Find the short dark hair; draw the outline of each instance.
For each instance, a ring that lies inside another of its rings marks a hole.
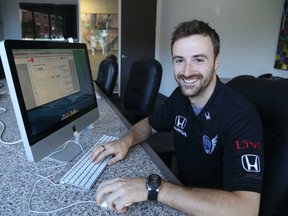
[[[177,26],[172,34],[171,41],[171,52],[172,54],[172,49],[175,42],[179,39],[193,35],[198,35],[209,36],[212,42],[214,54],[214,59],[216,58],[220,51],[220,38],[218,34],[214,29],[209,26],[209,24],[202,21],[197,20],[193,20],[184,22],[181,23]]]

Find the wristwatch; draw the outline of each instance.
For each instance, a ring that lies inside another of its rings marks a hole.
[[[155,174],[151,174],[147,179],[146,183],[146,187],[148,190],[148,200],[151,200],[156,201],[157,199],[158,193],[160,189],[161,183],[161,177],[159,175]]]

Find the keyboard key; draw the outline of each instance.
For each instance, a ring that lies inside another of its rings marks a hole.
[[[94,148],[96,145],[119,139],[116,137],[105,135],[103,135],[95,144],[95,145],[88,150],[79,160],[66,172],[60,180],[61,183],[64,183],[76,186],[82,188],[90,190],[94,184],[103,172],[112,156],[112,155],[108,156],[101,162],[97,164],[94,163],[90,161],[90,156],[91,152]]]

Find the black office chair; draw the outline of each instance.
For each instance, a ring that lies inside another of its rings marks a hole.
[[[156,60],[151,58],[139,58],[134,60],[132,64],[130,69],[130,73],[125,94],[122,101],[114,101],[115,105],[119,110],[127,119],[131,124],[133,124],[146,117],[154,111],[155,103],[157,97],[161,82],[162,74],[162,67],[160,63]]]
[[[264,130],[264,156],[265,154],[264,169],[263,186],[261,198],[260,216],[288,216],[288,99],[287,101],[288,93],[288,79],[283,79],[276,81],[254,78],[239,78],[237,79],[233,79],[227,83],[227,85],[244,95],[255,105],[261,117]]]
[[[99,68],[97,78],[95,81],[96,85],[107,95],[107,97],[111,99],[113,95],[113,91],[115,86],[118,74],[118,64],[116,61],[109,59],[105,59],[103,60],[102,60],[99,66]]]
[[[237,79],[248,78],[255,78],[255,76],[251,75],[243,74],[245,75],[239,75],[233,78],[233,79]]]

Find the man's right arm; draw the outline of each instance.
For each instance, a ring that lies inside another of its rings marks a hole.
[[[122,137],[121,139],[123,139],[128,145],[129,143],[129,148],[134,145],[142,142],[146,140],[150,137],[151,134],[155,132],[151,127],[148,121],[148,118],[146,118],[133,125],[131,128],[127,133],[127,134]]]
[[[148,121],[148,118],[146,118],[133,125],[131,128],[123,137],[116,141],[105,143],[105,147],[106,149],[107,150],[103,151],[103,147],[100,146],[102,145],[97,145],[93,151],[91,155],[91,160],[97,163],[99,162],[109,155],[114,154],[115,156],[110,160],[108,164],[111,165],[123,159],[126,155],[131,147],[136,144],[140,143],[146,140],[150,137],[151,134],[155,132],[151,127]]]

